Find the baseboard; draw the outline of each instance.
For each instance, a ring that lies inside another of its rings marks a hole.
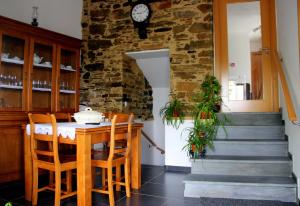
[[[160,167],[164,168],[164,166],[162,165],[156,165],[146,164],[142,164],[143,167]]]
[[[292,178],[296,181],[297,185],[296,192],[297,196],[296,200],[297,200],[296,204],[300,206],[300,201],[298,197],[298,192],[299,194],[298,187],[298,183],[296,174],[293,172],[292,173]]]
[[[292,177],[297,183],[297,177],[293,171],[292,173]]]
[[[175,166],[165,165],[165,170],[167,171],[174,172],[178,172],[191,173],[191,167],[185,167]]]
[[[285,134],[284,136],[284,140],[288,141],[289,139],[288,135]]]
[[[288,157],[292,160],[293,160],[293,157],[291,153],[289,151],[288,153]]]

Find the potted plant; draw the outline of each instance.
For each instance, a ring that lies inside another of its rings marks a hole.
[[[185,114],[184,111],[184,105],[179,99],[175,97],[170,101],[165,104],[165,106],[160,109],[160,115],[162,118],[163,122],[166,122],[168,126],[169,125],[173,126],[174,128],[178,129],[181,123],[182,124],[184,121]]]
[[[215,134],[212,134],[217,130],[214,130],[212,121],[208,119],[209,120],[196,119],[195,121],[194,119],[193,127],[187,128],[188,134],[188,138],[187,143],[184,148],[188,151],[188,155],[192,158],[196,159],[199,158],[204,158],[206,153],[206,148],[207,146],[211,148],[213,147],[213,141]]]
[[[200,86],[201,91],[194,96],[194,99],[196,103],[194,107],[193,112],[194,119],[200,118],[201,119],[213,118],[214,119],[213,115],[220,111],[220,107],[222,103],[221,90],[221,86],[219,82],[216,78],[215,76],[207,75],[206,75],[204,79],[204,80]]]
[[[220,109],[222,103],[221,90],[221,86],[219,82],[215,77],[210,75],[206,75],[203,82],[200,86],[201,91],[194,96],[195,104],[193,108],[192,114],[194,123],[192,128],[188,128],[188,142],[185,147],[188,151],[192,157],[196,158],[201,157],[202,159],[205,155],[205,150],[206,146],[213,148],[213,141],[217,134],[218,126],[221,126],[224,130],[227,135],[227,133],[223,125],[224,123],[217,118],[217,114]],[[226,116],[224,121],[228,121],[227,120]],[[197,154],[201,154],[198,157]]]

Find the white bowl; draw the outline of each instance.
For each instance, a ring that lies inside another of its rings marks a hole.
[[[94,123],[98,123],[103,122],[104,118],[104,116],[103,114],[96,111],[94,111],[89,107],[85,109],[85,111],[78,112],[74,114],[74,118],[78,124]]]

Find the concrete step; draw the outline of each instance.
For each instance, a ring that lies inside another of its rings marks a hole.
[[[246,126],[257,125],[261,126],[266,125],[282,125],[283,123],[282,118],[282,114],[279,112],[275,112],[255,113],[239,112],[235,112],[233,113],[220,113],[219,112],[218,117],[221,121],[225,122],[225,125],[236,125],[234,126],[242,125]],[[225,117],[230,121],[224,121]]]
[[[292,161],[287,157],[279,157],[257,156],[206,156],[205,159],[201,159],[191,160],[192,167],[191,174],[224,175],[228,175],[251,176],[287,176],[287,177],[292,175]]]
[[[215,175],[205,175],[191,174],[184,179],[185,188],[184,193],[184,197],[192,197],[197,198],[201,197],[222,198],[246,199],[267,200],[277,200],[285,202],[296,202],[296,184],[293,178],[289,177],[262,177],[258,176],[254,177],[237,176]]]
[[[227,133],[227,137],[223,128],[219,127],[216,139],[279,139],[283,140],[285,138],[284,133],[284,126],[282,125],[275,125],[271,126],[224,126],[225,129]]]
[[[283,140],[254,140],[248,139],[250,140],[244,139],[240,140],[236,139],[237,140],[215,140],[214,143],[214,149],[208,149],[207,151],[207,155],[217,155],[242,156],[288,156],[288,142]]]

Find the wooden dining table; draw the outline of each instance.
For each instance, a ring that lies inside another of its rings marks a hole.
[[[111,127],[108,125],[104,125],[104,126],[100,124],[100,126],[90,127],[85,128],[81,126],[80,128],[76,128],[75,133],[75,139],[73,140],[69,138],[63,137],[60,135],[59,139],[59,143],[70,144],[76,145],[77,149],[77,206],[92,206],[92,181],[91,158],[92,145],[95,144],[109,141]],[[139,189],[141,186],[141,130],[144,124],[140,123],[134,123],[132,126],[132,139],[131,162],[131,187],[134,189]],[[31,202],[32,194],[32,159],[30,147],[30,138],[28,134],[24,125],[23,127],[24,131],[24,158],[25,180],[25,200]],[[127,124],[116,125],[116,130],[122,131],[123,130],[127,130]]]

